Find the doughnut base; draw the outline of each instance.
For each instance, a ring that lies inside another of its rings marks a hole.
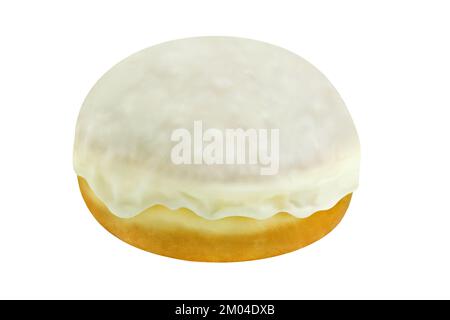
[[[188,209],[171,210],[160,205],[149,208],[133,218],[124,219],[113,215],[91,189],[85,179],[78,177],[79,186],[83,197],[89,209],[98,222],[111,233],[120,239],[138,248],[161,255],[184,260],[212,262],[230,262],[260,259],[274,256],[290,252],[306,246],[322,238],[338,224],[344,215],[349,205],[352,194],[345,196],[333,207],[327,210],[317,212],[306,218],[297,218],[287,213],[279,213],[272,217],[264,220],[259,220],[243,217],[229,217],[218,220],[209,220],[198,216]]]

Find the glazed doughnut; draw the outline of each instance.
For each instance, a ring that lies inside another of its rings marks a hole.
[[[358,183],[359,165],[359,142],[353,122],[341,98],[333,86],[315,67],[291,52],[259,41],[226,37],[203,37],[172,41],[148,48],[129,57],[115,66],[98,81],[84,101],[77,123],[74,152],[74,165],[82,195],[89,209],[98,222],[114,235],[133,246],[165,256],[194,261],[227,262],[260,259],[294,251],[323,237],[339,223],[346,211]]]

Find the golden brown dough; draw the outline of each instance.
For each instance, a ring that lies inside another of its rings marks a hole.
[[[84,199],[88,207],[98,222],[114,235],[126,242],[141,249],[162,255],[175,258],[195,261],[224,262],[241,261],[259,259],[278,255],[296,250],[317,241],[331,231],[340,221],[348,208],[351,198],[351,193],[344,197],[331,209],[317,212],[306,218],[297,218],[287,213],[279,213],[270,218],[263,220],[241,217],[229,217],[218,220],[208,220],[198,216],[188,209],[171,210],[163,206],[152,206],[135,217],[126,219],[116,217],[109,210],[97,197],[83,178],[78,177],[79,186]]]

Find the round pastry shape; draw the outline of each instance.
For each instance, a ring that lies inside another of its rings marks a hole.
[[[226,37],[199,37],[172,41],[148,48],[127,58],[108,71],[94,86],[83,103],[77,123],[74,152],[74,165],[82,195],[94,217],[110,232],[126,242],[145,250],[170,257],[196,261],[238,261],[258,259],[277,255],[301,248],[323,237],[337,225],[345,213],[358,182],[359,164],[359,141],[351,118],[340,96],[330,83],[317,69],[300,57],[284,49],[254,40]]]

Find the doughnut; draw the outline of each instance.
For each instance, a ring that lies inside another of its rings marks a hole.
[[[76,126],[74,150],[74,167],[82,197],[93,216],[106,230],[132,246],[164,256],[191,261],[218,262],[234,262],[266,258],[294,251],[319,240],[336,227],[348,209],[352,196],[358,185],[360,153],[359,140],[354,124],[341,97],[322,73],[304,59],[289,51],[260,41],[229,37],[199,37],[170,41],[142,50],[121,61],[102,76],[88,94],[81,108]]]

